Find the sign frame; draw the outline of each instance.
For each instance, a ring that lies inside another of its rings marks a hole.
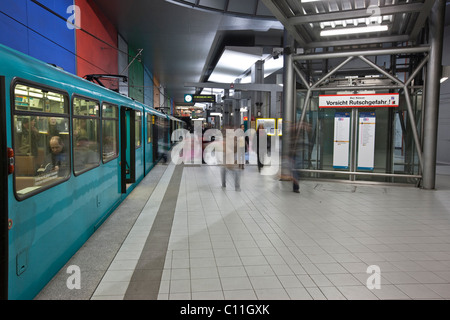
[[[334,142],[333,151],[333,169],[348,170],[349,168],[350,136],[351,116],[351,112],[336,112],[334,118],[334,133],[333,144]]]
[[[375,140],[376,128],[376,112],[360,112],[358,122],[359,122],[358,149],[358,159],[357,170],[372,171],[374,170]]]
[[[374,94],[347,94],[325,95],[319,95],[319,108],[369,108],[392,107],[399,107],[399,93],[376,93]]]

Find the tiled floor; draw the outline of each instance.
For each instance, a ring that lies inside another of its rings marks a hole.
[[[163,300],[172,299],[246,299],[305,299],[450,299],[450,183],[450,176],[444,171],[438,178],[437,190],[429,191],[408,187],[381,185],[352,185],[344,183],[317,181],[302,181],[300,194],[293,193],[291,183],[278,181],[275,177],[260,175],[255,167],[247,166],[241,173],[241,191],[235,191],[231,180],[226,189],[221,188],[219,167],[210,166],[185,166],[182,172],[166,253],[147,258],[148,261],[164,258],[163,269],[142,268],[138,273],[135,269],[142,261],[154,220],[167,212],[160,207],[167,189],[179,187],[170,182],[176,167],[170,163],[114,259],[88,297],[92,299],[105,299],[144,298],[142,292],[157,291],[155,298]],[[380,289],[369,289],[367,283],[377,275],[367,272],[368,266],[378,266],[380,271]],[[135,277],[143,281],[130,292],[130,280]],[[51,296],[51,283],[44,294],[40,295],[41,299],[61,298]]]

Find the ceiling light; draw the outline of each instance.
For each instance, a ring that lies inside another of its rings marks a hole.
[[[361,33],[380,32],[389,30],[387,25],[376,25],[374,26],[359,27],[353,28],[344,28],[327,30],[323,30],[320,32],[320,36],[331,36],[340,35],[357,34]]]
[[[236,51],[231,48],[226,48],[223,53],[216,66],[209,78],[209,81],[213,82],[228,83],[232,82],[259,60],[261,60],[261,54],[255,54],[243,52]]]
[[[284,59],[270,59],[264,63],[264,77],[266,77],[279,70],[283,68],[284,66]]]

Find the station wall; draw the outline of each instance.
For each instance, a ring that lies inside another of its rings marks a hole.
[[[450,165],[450,79],[441,84],[439,114],[438,134],[437,151],[437,164],[443,164]],[[446,66],[450,66],[450,55],[447,53],[450,52],[450,26],[447,26],[444,31],[443,55],[442,56],[442,65]]]
[[[73,4],[73,0],[40,0],[40,3],[54,12],[50,12],[30,0],[16,0],[12,1],[0,1],[0,39],[0,43],[27,54],[43,61],[54,64],[69,72],[76,73],[76,59],[75,36],[74,30],[67,27],[67,19],[71,16],[67,12],[67,8]]]
[[[140,102],[144,103],[144,71],[143,64],[139,61],[142,61],[140,57],[134,59],[138,53],[138,50],[134,49],[133,47],[129,46],[128,50],[129,54],[129,63],[131,63],[128,70],[129,72],[129,96],[134,99]]]
[[[75,3],[80,9],[81,17],[80,21],[82,29],[76,29],[76,35],[77,57],[77,75],[83,77],[88,74],[118,74],[118,35],[117,31],[110,21],[108,20],[93,1],[89,0],[76,0]],[[105,85],[111,89],[118,90],[118,81],[102,81]]]
[[[122,72],[129,77],[129,81],[125,82],[101,80],[106,86],[154,107],[154,84],[152,71],[147,67],[145,67],[141,58],[135,60],[129,65],[139,50],[128,43],[126,39],[120,36],[115,27],[97,6],[94,0],[40,0],[36,1],[26,0],[2,1],[0,7],[0,43],[41,60],[58,66],[69,72],[82,77],[88,74],[118,74]],[[71,27],[67,25],[67,20],[76,23],[80,28]],[[76,20],[73,16],[76,12],[73,5],[78,6],[80,10]],[[151,65],[151,60],[144,63]]]
[[[145,66],[144,67],[144,104],[154,107],[154,103],[153,99],[154,91],[153,92],[154,87],[153,80],[153,76],[149,69]]]

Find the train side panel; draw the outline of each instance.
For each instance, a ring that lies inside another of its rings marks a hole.
[[[37,173],[39,153],[49,153],[50,130],[39,132],[49,136],[39,147],[38,154],[26,153],[22,158],[15,156],[16,173],[8,175],[8,216],[12,223],[8,236],[8,299],[32,299],[66,263],[164,155],[168,153],[171,145],[170,136],[170,125],[174,125],[175,120],[149,107],[60,70],[4,46],[0,45],[0,76],[5,76],[5,96],[6,108],[2,111],[7,124],[6,145],[15,149],[18,145],[18,125],[31,120],[50,122],[52,117],[58,118],[60,123],[65,124],[66,153],[70,160],[69,172],[60,179],[53,178],[51,186],[41,185],[35,181],[47,179],[52,174]],[[83,121],[98,132],[97,143],[97,160],[82,170],[78,170],[78,148],[86,140],[74,126]],[[60,114],[54,113],[48,93],[53,91],[65,99],[60,108],[69,108]],[[132,182],[126,183],[127,176],[123,176],[124,158],[133,159],[134,177]],[[117,139],[111,145],[117,145],[117,153],[104,148],[105,144],[113,141],[105,139],[106,128],[115,127],[116,132],[110,138]],[[18,104],[31,104],[32,99],[41,99],[45,96],[46,101],[41,111],[35,104],[33,109],[17,109]],[[88,114],[75,109],[75,97],[79,98],[78,102],[91,104],[92,109]],[[122,109],[127,115],[127,119],[136,119],[133,123],[120,124]],[[36,161],[27,173],[23,173],[25,159]],[[122,158],[121,145],[131,146]],[[100,109],[112,107],[109,113],[104,115]],[[18,82],[22,86],[16,91]],[[40,89],[30,93],[35,88]],[[26,95],[23,90],[29,90]]]
[[[95,226],[116,207],[121,196],[118,192],[118,179],[115,170],[102,167],[90,171],[78,177],[21,202],[13,201],[9,209],[16,213],[11,216],[14,222],[14,226],[10,231],[10,259],[9,268],[10,274],[9,297],[15,299],[31,299],[36,295],[95,231]],[[100,175],[97,171],[106,170],[106,175]]]
[[[32,299],[64,265],[92,234],[95,230],[120,203],[130,191],[121,194],[120,155],[104,164],[101,152],[98,165],[78,175],[74,173],[73,153],[75,141],[67,140],[67,151],[71,159],[70,174],[65,181],[46,190],[21,197],[16,191],[23,189],[17,185],[18,172],[8,176],[8,216],[12,223],[8,236],[9,245],[8,274],[8,299]],[[98,101],[100,106],[104,100],[119,106],[133,104],[131,100],[94,85],[74,76],[50,67],[39,61],[28,57],[3,46],[0,46],[0,58],[2,62],[0,74],[5,76],[5,91],[6,109],[1,111],[6,114],[7,130],[7,145],[14,148],[19,140],[13,138],[17,129],[14,125],[18,119],[35,117],[39,120],[40,114],[36,112],[28,114],[24,111],[11,116],[11,110],[14,110],[15,92],[11,86],[16,76],[30,83],[40,85],[64,92],[70,102],[74,94],[87,96]],[[137,182],[143,178],[143,149],[134,151],[139,159],[135,170],[139,172]],[[66,121],[70,126],[68,133],[72,133],[73,118],[71,109],[65,116]],[[37,181],[32,172],[22,180]],[[23,168],[16,155],[16,170]],[[23,158],[37,158],[30,155]]]

